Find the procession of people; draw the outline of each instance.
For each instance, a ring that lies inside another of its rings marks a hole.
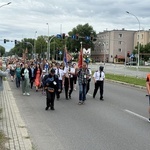
[[[100,86],[100,99],[103,99],[103,86],[98,84],[103,80],[104,82],[105,75],[104,77],[104,72],[100,70],[101,71],[97,74],[97,76],[92,76],[92,72],[90,68],[88,68],[88,62],[83,60],[79,68],[79,66],[78,62],[74,62],[70,59],[64,62],[60,62],[48,61],[47,59],[39,60],[25,60],[14,58],[9,58],[6,63],[6,67],[9,69],[10,81],[15,83],[17,89],[22,88],[22,95],[25,96],[30,96],[30,90],[35,90],[35,92],[40,92],[46,96],[46,106],[45,110],[52,109],[50,110],[55,110],[54,105],[55,97],[57,100],[61,100],[63,92],[66,100],[71,100],[72,98],[72,93],[78,89],[79,90],[79,94],[78,103],[80,105],[85,103],[86,97],[87,94],[90,88],[91,80],[92,77],[94,79],[95,87],[94,93],[97,92],[97,91]],[[96,83],[96,82],[99,78],[101,81]],[[78,88],[77,87],[78,84]]]

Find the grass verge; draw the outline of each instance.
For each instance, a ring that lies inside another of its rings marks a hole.
[[[133,77],[129,76],[118,75],[112,74],[106,74],[106,79],[117,81],[124,82],[129,84],[141,86],[145,87],[146,79]]]
[[[9,150],[7,149],[6,149],[5,144],[8,140],[8,139],[2,131],[0,131],[0,150]]]

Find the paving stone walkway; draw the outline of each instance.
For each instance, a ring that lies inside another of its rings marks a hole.
[[[0,130],[3,131],[7,138],[9,139],[5,145],[6,147],[6,149],[13,150],[33,150],[32,145],[32,143],[28,133],[27,128],[23,120],[20,115],[16,102],[10,87],[8,81],[4,81],[4,90],[0,92],[0,108],[2,108],[2,112],[0,115],[0,116],[2,119],[0,121]]]

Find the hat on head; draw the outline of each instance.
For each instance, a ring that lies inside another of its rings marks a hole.
[[[53,73],[55,73],[55,69],[53,67],[50,72]]]

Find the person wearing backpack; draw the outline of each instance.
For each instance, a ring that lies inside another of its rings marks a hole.
[[[95,84],[95,88],[93,94],[93,98],[95,98],[97,92],[100,87],[100,100],[105,100],[103,98],[104,84],[105,74],[103,70],[105,68],[102,66],[100,66],[98,71],[96,71],[93,75],[94,82]]]
[[[60,88],[58,80],[58,77],[55,73],[55,69],[52,68],[50,71],[50,73],[44,77],[43,82],[43,84],[46,90],[46,106],[45,110],[48,110],[50,108],[51,110],[55,110],[54,107],[54,102],[57,89],[59,92]]]

